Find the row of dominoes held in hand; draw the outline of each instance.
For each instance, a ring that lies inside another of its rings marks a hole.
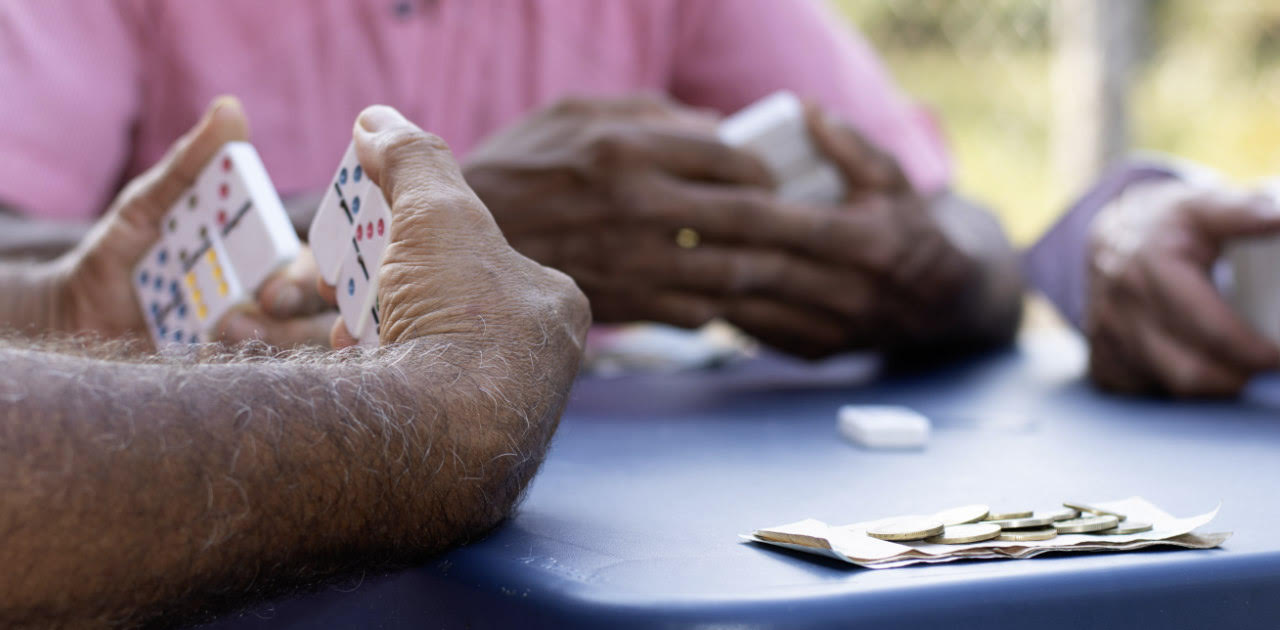
[[[134,268],[135,293],[157,347],[172,344],[196,343],[208,340],[220,318],[237,305],[252,299],[253,293],[273,271],[295,259],[301,247],[278,196],[255,149],[246,142],[232,142],[224,145],[162,219],[160,238]]]
[[[135,267],[135,292],[157,347],[210,341],[221,318],[238,305],[249,303],[268,276],[297,258],[302,247],[257,152],[245,141],[226,144],[165,216],[160,239]],[[365,174],[352,144],[347,148],[307,234],[322,279],[334,287],[339,311],[349,332],[363,345],[377,345],[381,322],[378,300],[378,271],[390,232],[390,212],[382,192]],[[757,152],[780,182],[779,197],[793,201],[836,202],[843,194],[843,184],[832,166],[819,155],[807,133],[801,101],[787,91],[765,98],[725,121],[719,130],[722,141]]]
[[[298,238],[257,152],[246,142],[225,144],[163,218],[160,238],[134,268],[135,294],[157,347],[210,341],[220,319],[235,307],[252,301],[256,292],[270,275],[296,258],[302,249]],[[352,146],[347,151],[310,229],[309,240],[324,281],[335,286],[339,310],[351,334],[363,345],[376,345],[378,338],[377,272],[389,233],[390,213],[380,189],[365,176]]]
[[[382,191],[364,172],[352,142],[343,157],[309,229],[308,240],[316,259],[318,271],[325,282],[334,286],[338,308],[349,332],[362,345],[378,345],[381,321],[378,300],[378,272],[389,235],[391,216]]]

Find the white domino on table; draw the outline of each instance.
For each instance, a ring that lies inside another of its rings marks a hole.
[[[381,189],[368,178],[359,162],[353,142],[345,152],[309,229],[308,240],[316,259],[319,272],[325,282],[334,286],[340,314],[348,330],[362,345],[374,346],[378,345],[381,321],[378,300],[378,272],[389,236],[391,216]]]
[[[297,257],[301,244],[259,157],[251,145],[242,141],[225,144],[163,217],[160,240],[153,245],[134,268],[135,293],[156,346],[196,343],[210,340],[220,318],[237,305],[248,302],[268,276]]]
[[[758,155],[773,175],[779,186],[777,192],[779,198],[786,201],[831,204],[841,201],[845,195],[845,187],[838,171],[818,150],[809,133],[801,101],[790,91],[780,91],[766,97],[724,120],[717,130],[718,138],[728,145],[746,149]]]
[[[927,417],[909,408],[890,405],[843,405],[837,413],[837,428],[846,439],[862,447],[872,449],[921,449],[927,444],[931,431],[931,423]]]

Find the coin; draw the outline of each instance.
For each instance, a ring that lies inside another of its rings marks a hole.
[[[1005,520],[1025,518],[1031,517],[1033,513],[1030,509],[1023,511],[1002,511],[1004,512],[990,511],[985,520],[995,521],[996,520]]]
[[[1111,511],[1102,509],[1088,504],[1077,502],[1062,502],[1065,507],[1096,515],[1110,515],[1122,520],[1126,518],[1126,515]]]
[[[1115,527],[1119,524],[1119,519],[1113,515],[1102,515],[1077,518],[1053,523],[1054,528],[1061,534],[1082,533],[1094,532]]]
[[[1097,534],[1114,535],[1132,534],[1144,532],[1153,529],[1153,525],[1146,522],[1125,520],[1121,522],[1114,528],[1109,529],[1096,532]]]
[[[1049,516],[1035,514],[1028,517],[1012,519],[989,520],[984,522],[997,524],[1003,529],[1025,529],[1042,527],[1052,525],[1055,521]]]
[[[926,538],[925,542],[937,544],[964,544],[983,541],[997,537],[1002,532],[1000,527],[990,523],[969,523],[947,526],[942,534]]]
[[[1017,542],[1035,541],[1048,540],[1056,537],[1058,533],[1056,529],[1052,527],[1043,527],[1030,529],[1002,531],[997,539],[998,541]]]
[[[824,549],[831,549],[830,544],[826,540],[812,536],[783,532],[759,531],[754,535],[763,540],[785,543],[800,546]]]
[[[940,511],[932,515],[933,518],[941,522],[946,526],[974,523],[985,519],[989,512],[988,506],[981,504],[971,504],[952,508]]]
[[[1046,512],[1041,515],[1052,518],[1055,521],[1060,521],[1067,520],[1079,517],[1081,513],[1077,510],[1072,508],[1063,508],[1050,512]]]
[[[944,533],[945,527],[941,522],[932,517],[910,516],[890,521],[867,530],[868,535],[879,539],[893,541],[907,541],[920,540]]]

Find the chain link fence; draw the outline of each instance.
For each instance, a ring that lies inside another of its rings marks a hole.
[[[1203,162],[1240,181],[1280,173],[1280,3],[1261,0],[932,0],[828,0],[875,45],[905,90],[934,111],[945,131],[954,156],[959,189],[997,208],[1015,241],[1024,245],[1035,239],[1104,163],[1131,149],[1158,150]]]

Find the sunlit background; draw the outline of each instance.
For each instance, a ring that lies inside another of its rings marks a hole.
[[[1280,2],[1232,0],[830,0],[875,45],[906,91],[931,108],[944,127],[956,164],[959,188],[996,208],[1016,242],[1027,245],[1047,227],[1086,181],[1118,149],[1110,146],[1094,157],[1080,139],[1104,132],[1124,147],[1168,152],[1205,163],[1241,182],[1280,171]],[[1126,121],[1088,106],[1088,84],[1105,82],[1098,75],[1117,70],[1125,86],[1112,90],[1127,117],[1127,133],[1114,134]],[[1090,39],[1090,29],[1105,31],[1108,36]],[[1099,20],[1089,21],[1094,10],[1102,14]]]

